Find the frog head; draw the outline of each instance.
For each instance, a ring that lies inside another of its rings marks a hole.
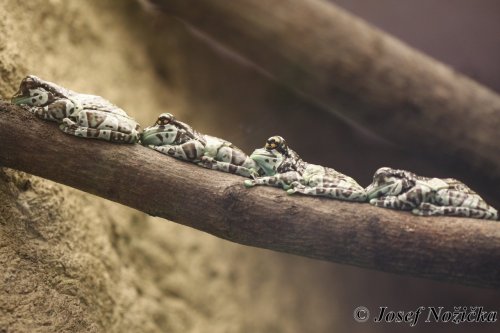
[[[179,129],[176,125],[174,116],[169,113],[163,113],[159,115],[159,116],[155,124],[144,129],[141,136],[141,141],[143,145],[156,145],[154,146],[162,145],[175,144],[175,143]]]
[[[368,199],[374,199],[383,196],[395,196],[404,192],[415,185],[415,175],[409,172],[402,170],[398,170],[386,167],[382,167],[375,172],[372,183],[366,189]]]
[[[289,156],[289,151],[288,147],[284,138],[280,136],[273,136],[266,140],[265,149],[269,151],[275,150],[285,156]]]
[[[278,173],[278,169],[284,160],[285,156],[276,150],[269,150],[264,148],[260,148],[255,150],[249,157],[256,162],[259,167],[263,170],[266,176],[272,176]]]
[[[284,173],[290,171],[298,171],[303,163],[297,153],[290,149],[283,138],[279,136],[272,136],[267,140],[264,148],[256,149],[249,157],[256,162],[260,168],[264,171],[267,176],[272,176],[278,173]]]
[[[26,104],[32,106],[44,106],[49,104],[58,99],[66,97],[64,93],[63,88],[32,75],[30,75],[22,80],[18,90],[11,100],[12,104]]]

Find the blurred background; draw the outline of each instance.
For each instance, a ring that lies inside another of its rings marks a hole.
[[[308,259],[234,244],[168,221],[151,217],[123,206],[42,179],[4,168],[0,173],[0,265],[0,332],[380,332],[402,332],[413,329],[401,324],[356,323],[352,316],[353,309],[362,304],[375,313],[380,305],[399,310],[414,310],[420,306],[479,306],[498,311],[500,307],[500,292],[396,275]],[[376,140],[324,111],[317,102],[288,89],[246,60],[177,20],[131,0],[71,2],[59,0],[22,2],[6,0],[0,2],[0,96],[9,98],[25,74],[34,74],[77,91],[101,95],[123,108],[145,127],[152,124],[160,112],[170,112],[200,131],[225,138],[248,151],[261,146],[270,135],[281,134],[306,161],[332,167],[357,179],[365,187],[370,181],[374,170],[383,165],[410,169],[420,174],[434,176],[454,176],[464,180],[494,205],[500,206],[498,191],[458,166],[442,165],[387,142]],[[336,4],[496,91],[500,91],[500,3],[494,0],[454,1],[409,0],[349,1],[337,0]],[[498,324],[420,324],[416,329],[429,332],[498,332]]]

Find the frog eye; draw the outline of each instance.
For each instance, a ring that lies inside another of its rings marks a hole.
[[[156,125],[166,125],[174,121],[174,116],[170,113],[164,113],[160,114],[156,123]]]
[[[165,117],[159,117],[156,123],[158,125],[167,125],[171,122],[171,118]]]
[[[265,148],[269,150],[272,150],[277,148],[282,142],[282,138],[278,136],[275,136],[271,137],[266,141]]]
[[[267,142],[265,146],[266,149],[271,150],[276,148],[277,146],[278,145],[274,142]]]

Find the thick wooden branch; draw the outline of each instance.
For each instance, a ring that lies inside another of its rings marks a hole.
[[[31,173],[134,208],[149,214],[171,220],[237,243],[368,268],[485,287],[500,288],[500,226],[498,222],[459,218],[426,218],[413,216],[409,213],[376,208],[366,204],[343,202],[329,199],[287,195],[279,189],[261,187],[246,189],[243,185],[244,178],[206,169],[168,157],[139,145],[120,145],[101,141],[77,138],[62,133],[55,124],[37,119],[23,109],[1,102],[0,107],[0,165]]]
[[[438,157],[451,156],[454,162],[459,162],[485,175],[489,175],[496,186],[500,185],[500,97],[496,94],[362,21],[326,1],[314,0],[290,0],[272,1],[250,0],[150,0],[157,8],[182,19],[245,57],[287,85],[305,94],[321,104],[361,124],[391,141],[402,145],[410,151],[417,151]]]

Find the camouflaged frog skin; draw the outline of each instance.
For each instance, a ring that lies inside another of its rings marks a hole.
[[[443,215],[498,220],[498,211],[490,206],[476,193],[463,183],[455,179],[450,178],[444,179],[422,177],[407,171],[393,169],[384,167],[377,170],[374,176],[372,184],[367,187],[366,191],[371,204],[376,206],[401,210],[411,210],[413,214],[425,216],[436,215]]]
[[[257,149],[252,153],[250,157],[255,160],[266,176],[245,181],[245,186],[249,187],[257,185],[266,185],[280,187],[286,190],[289,194],[296,193],[300,193],[308,195],[321,196],[342,200],[362,202],[366,200],[365,190],[353,179],[333,169],[305,162],[300,157],[297,153],[288,147],[284,139],[279,136],[273,136],[267,140],[265,148]]]
[[[174,118],[173,114],[167,113],[163,113],[158,118],[155,125],[145,128],[141,137],[141,143],[164,154],[183,160],[195,163],[201,166],[211,169],[240,175],[246,177],[259,176],[259,169],[255,162],[240,149],[231,143],[225,140],[198,132],[188,125]]]
[[[42,119],[58,122],[63,132],[79,137],[92,138],[121,143],[136,143],[139,138],[139,124],[121,109],[99,96],[78,93],[41,79],[30,74],[22,80],[18,91],[12,98],[12,103],[23,106],[38,117]]]

